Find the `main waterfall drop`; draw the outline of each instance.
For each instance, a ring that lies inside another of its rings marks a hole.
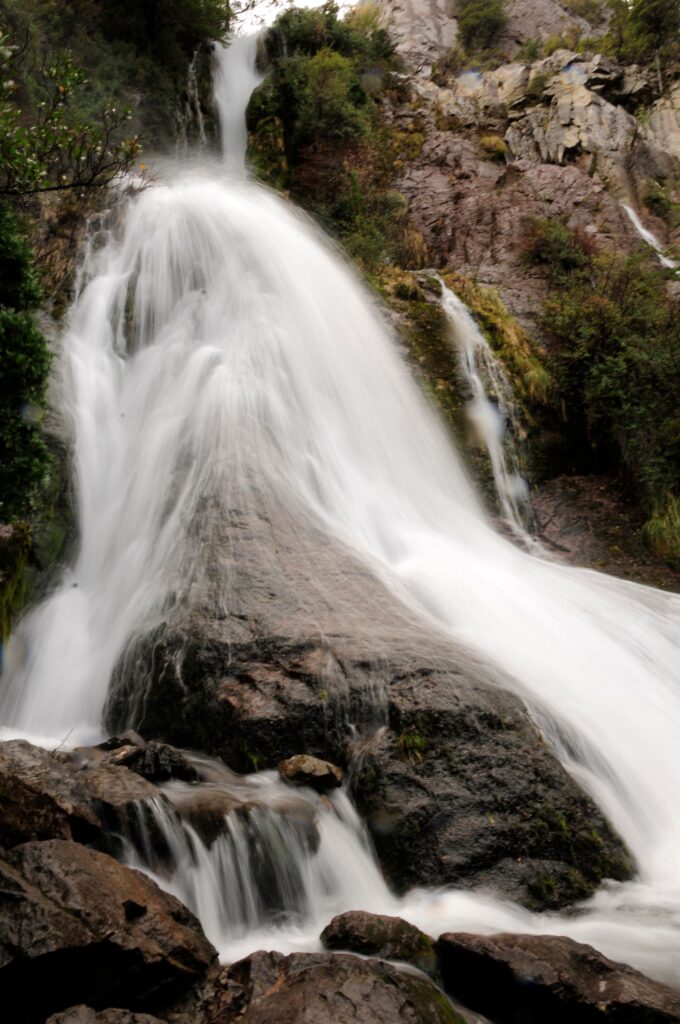
[[[375,303],[315,227],[279,196],[207,160],[202,170],[177,168],[129,202],[122,227],[93,248],[65,335],[65,412],[71,422],[79,533],[77,556],[49,596],[23,619],[9,645],[3,677],[2,722],[8,733],[30,735],[52,744],[92,741],[99,733],[112,679],[127,677],[138,685],[127,693],[132,706],[145,704],[145,679],[134,680],[134,643],[168,623],[209,610],[213,622],[244,617],[231,552],[257,527],[259,565],[276,580],[295,556],[303,560],[311,538],[322,537],[327,550],[349,552],[419,628],[473,653],[525,701],[561,761],[604,810],[631,849],[640,871],[637,882],[608,888],[577,916],[535,916],[487,895],[453,892],[405,896],[399,911],[433,933],[450,928],[567,932],[672,981],[680,955],[680,762],[675,754],[680,725],[680,598],[526,554],[495,533],[439,420],[409,376]],[[332,604],[337,579],[316,580],[319,595]],[[353,609],[358,622],[374,613],[369,606]],[[228,58],[221,58],[222,82],[230,80]],[[310,916],[302,942],[315,942]],[[360,831],[351,826],[348,842],[361,844]],[[175,879],[175,891],[189,892],[188,880]],[[238,126],[242,126],[246,89],[240,96]],[[233,153],[231,130],[225,124],[227,153]],[[353,896],[340,886],[339,903]]]

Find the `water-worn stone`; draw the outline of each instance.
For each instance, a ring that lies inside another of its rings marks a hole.
[[[281,762],[278,767],[279,773],[284,780],[295,785],[309,786],[318,792],[323,792],[342,786],[343,774],[341,769],[329,762],[321,759],[302,754],[296,755]]]
[[[87,1006],[81,1004],[51,1016],[45,1024],[164,1024],[158,1017],[142,1013],[138,1014],[124,1009],[113,1008],[97,1011]]]
[[[188,989],[203,976],[217,955],[192,914],[175,898],[161,891],[151,879],[103,854],[69,841],[52,840],[24,844],[7,853],[0,863],[0,988],[5,1006],[16,1007],[16,1023],[44,1021],[49,1014],[79,1003],[105,1008],[112,1004],[133,1010],[149,1010]]]
[[[335,916],[322,932],[320,938],[324,948],[331,950],[342,950],[411,964],[430,976],[436,974],[436,961],[433,940],[417,928],[401,918],[358,911],[353,911]]]
[[[133,730],[129,730],[121,736],[109,738],[96,748],[107,752],[106,760],[113,764],[123,765],[150,781],[157,783],[175,779],[188,782],[198,781],[199,774],[186,753],[169,745],[153,741],[147,742]]]
[[[442,935],[436,944],[440,972],[446,990],[466,1005],[486,1015],[499,1024],[573,1024],[577,1021],[581,1024],[676,1024],[680,1019],[680,992],[651,980],[629,967],[609,960],[591,947],[561,936],[535,936],[504,934],[485,936],[453,933]]]
[[[70,839],[107,848],[116,843],[111,833],[124,833],[133,837],[139,827],[141,808],[144,802],[162,795],[154,785],[122,766],[105,763],[100,760],[84,763],[79,755],[75,760],[66,754],[55,754],[24,741],[15,740],[0,744],[0,821],[4,847],[9,848],[26,841],[54,838]]]
[[[388,879],[400,890],[418,884],[486,884],[534,907],[563,905],[590,893],[603,876],[625,877],[631,869],[619,840],[544,744],[521,702],[504,688],[507,682],[475,656],[418,621],[354,556],[322,534],[289,519],[282,505],[257,515],[224,508],[206,528],[209,558],[220,558],[220,573],[210,571],[200,585],[198,566],[192,577],[196,604],[188,613],[182,601],[166,625],[136,640],[115,671],[107,712],[112,731],[135,727],[145,736],[219,756],[235,771],[274,767],[300,750],[349,769],[350,787],[367,821]],[[222,578],[231,580],[228,615],[218,589]],[[378,730],[384,739],[378,744],[365,743]]]
[[[220,975],[215,995],[207,1007],[206,1017],[209,1024],[345,1024],[385,1024],[398,1021],[402,1024],[463,1024],[463,1020],[440,990],[423,975],[401,971],[382,961],[365,960],[352,955],[334,954],[294,954],[288,957],[277,953],[258,952],[235,964]]]
[[[71,766],[43,749],[21,740],[0,743],[0,831],[3,847],[9,848],[27,841],[53,838],[72,839],[87,842],[95,840],[101,828],[101,821],[81,783],[81,779]]]

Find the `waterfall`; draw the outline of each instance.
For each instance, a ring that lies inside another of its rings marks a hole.
[[[442,290],[442,304],[450,326],[451,336],[458,351],[461,370],[470,395],[467,407],[468,420],[477,442],[486,450],[490,463],[496,492],[502,515],[510,527],[520,538],[529,540],[526,530],[531,514],[528,485],[521,472],[519,453],[515,439],[519,434],[519,426],[515,418],[513,394],[502,367],[468,309],[458,296],[437,276]]]
[[[571,934],[660,977],[676,981],[680,950],[680,763],[676,751],[680,725],[680,598],[589,571],[557,565],[521,550],[498,535],[485,515],[448,435],[407,371],[382,317],[358,279],[310,221],[275,194],[247,180],[241,169],[204,159],[200,169],[179,167],[129,201],[121,227],[93,248],[63,338],[65,409],[72,425],[79,540],[76,556],[44,601],[26,616],[13,635],[5,660],[1,717],[7,732],[83,743],[97,735],[113,667],[133,637],[172,617],[173,609],[200,607],[208,578],[227,612],[231,598],[228,563],[215,548],[213,526],[232,508],[288,517],[304,530],[324,531],[329,544],[346,544],[420,621],[473,649],[525,700],[564,765],[601,806],[637,858],[638,880],[604,889],[576,915],[533,915],[487,895],[458,891],[407,894],[399,911],[434,935],[446,929],[548,931]],[[211,860],[175,820],[165,825],[179,865],[165,881],[207,916],[240,859],[238,834]],[[227,155],[243,152],[243,118],[255,44],[239,40],[218,58],[217,92]],[[357,829],[346,826],[342,845],[332,837],[324,848],[352,878],[331,883],[333,907],[367,901],[364,881],[376,878]],[[299,902],[300,948],[316,941],[314,901]],[[227,932],[233,939],[255,922],[238,908]],[[208,900],[189,895],[205,871],[213,876]],[[375,902],[394,910],[394,898],[377,891]],[[330,818],[332,811],[316,808],[322,834]],[[228,82],[235,82],[232,112],[226,111]],[[348,809],[335,806],[336,824]]]
[[[270,771],[247,777],[235,776],[218,762],[203,758],[193,761],[206,780],[200,784],[169,783],[163,790],[168,802],[154,800],[150,809],[154,828],[140,812],[139,842],[125,842],[125,862],[146,872],[197,914],[207,935],[225,960],[232,961],[258,948],[275,948],[287,951],[313,947],[321,930],[334,915],[357,905],[372,912],[399,912],[398,900],[391,895],[375,861],[366,832],[344,791],[322,797],[305,788],[293,791]],[[203,798],[214,808],[216,799],[231,802],[233,808],[226,814],[224,828],[219,834],[201,835],[200,809]],[[162,853],[158,852],[156,836],[160,832],[164,839]]]
[[[635,229],[644,242],[656,251],[660,263],[665,267],[669,269],[675,269],[679,266],[678,262],[665,255],[664,250],[657,238],[649,229],[645,228],[635,210],[628,205],[622,204],[623,208]]]
[[[232,173],[240,173],[244,167],[247,144],[247,131],[245,121],[245,111],[252,93],[263,78],[256,69],[257,35],[236,36],[228,47],[219,44],[215,45],[214,99],[218,114],[224,159]]]

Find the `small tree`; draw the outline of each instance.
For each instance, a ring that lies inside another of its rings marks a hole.
[[[130,112],[107,104],[102,110],[98,125],[81,118],[73,111],[71,100],[75,91],[87,85],[86,75],[74,66],[70,54],[63,54],[53,61],[44,60],[40,73],[41,85],[46,98],[40,102],[34,120],[24,114],[15,101],[18,89],[12,70],[16,49],[4,34],[0,37],[0,195],[18,196],[63,189],[100,187],[109,183],[116,174],[129,169],[139,151],[138,139],[120,139],[121,130],[130,118]]]
[[[469,52],[487,49],[505,26],[507,22],[504,0],[458,0],[458,20],[461,39],[465,48]]]

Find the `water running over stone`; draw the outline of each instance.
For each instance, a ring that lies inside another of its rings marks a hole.
[[[239,605],[230,574],[229,539],[247,536],[250,524],[289,523],[288,557],[302,559],[310,536],[321,533],[329,550],[350,550],[401,603],[403,615],[451,643],[471,650],[529,704],[561,760],[604,809],[632,850],[640,869],[639,882],[603,891],[580,917],[535,916],[485,894],[414,892],[400,904],[402,913],[434,934],[449,929],[565,931],[668,980],[675,980],[680,951],[680,763],[675,753],[680,726],[678,597],[529,556],[498,536],[485,516],[444,430],[410,378],[373,303],[357,280],[309,222],[274,194],[206,167],[148,189],[130,204],[121,233],[92,256],[85,286],[69,318],[66,339],[67,412],[73,425],[80,539],[78,555],[50,597],[24,620],[13,641],[4,680],[2,720],[12,731],[72,739],[97,733],[113,670],[132,640],[179,615],[198,616],[207,606],[216,622]],[[336,905],[364,901],[364,881],[373,877],[356,828],[350,827],[352,885],[338,884]],[[226,869],[199,852],[195,856],[214,879]],[[261,554],[273,578],[282,566],[263,544]],[[170,883],[189,896],[191,868]],[[302,910],[305,944],[317,922]],[[319,591],[332,602],[333,581],[317,580]],[[237,836],[229,848],[230,865],[239,863]],[[370,618],[372,608],[356,607],[357,620]],[[172,840],[177,850],[188,841],[184,830]]]
[[[678,262],[666,255],[662,246],[654,234],[643,225],[638,215],[634,209],[628,205],[622,204],[625,211],[633,226],[644,242],[656,251],[660,263],[665,267],[669,269],[674,269],[678,267]]]
[[[502,368],[469,311],[459,297],[438,278],[442,291],[442,305],[449,321],[452,339],[458,351],[462,374],[471,394],[466,409],[471,430],[477,444],[486,450],[490,462],[497,496],[503,517],[519,537],[528,540],[527,529],[531,514],[528,486],[521,472],[519,452],[515,438],[519,435],[519,426],[515,417],[512,391]]]

